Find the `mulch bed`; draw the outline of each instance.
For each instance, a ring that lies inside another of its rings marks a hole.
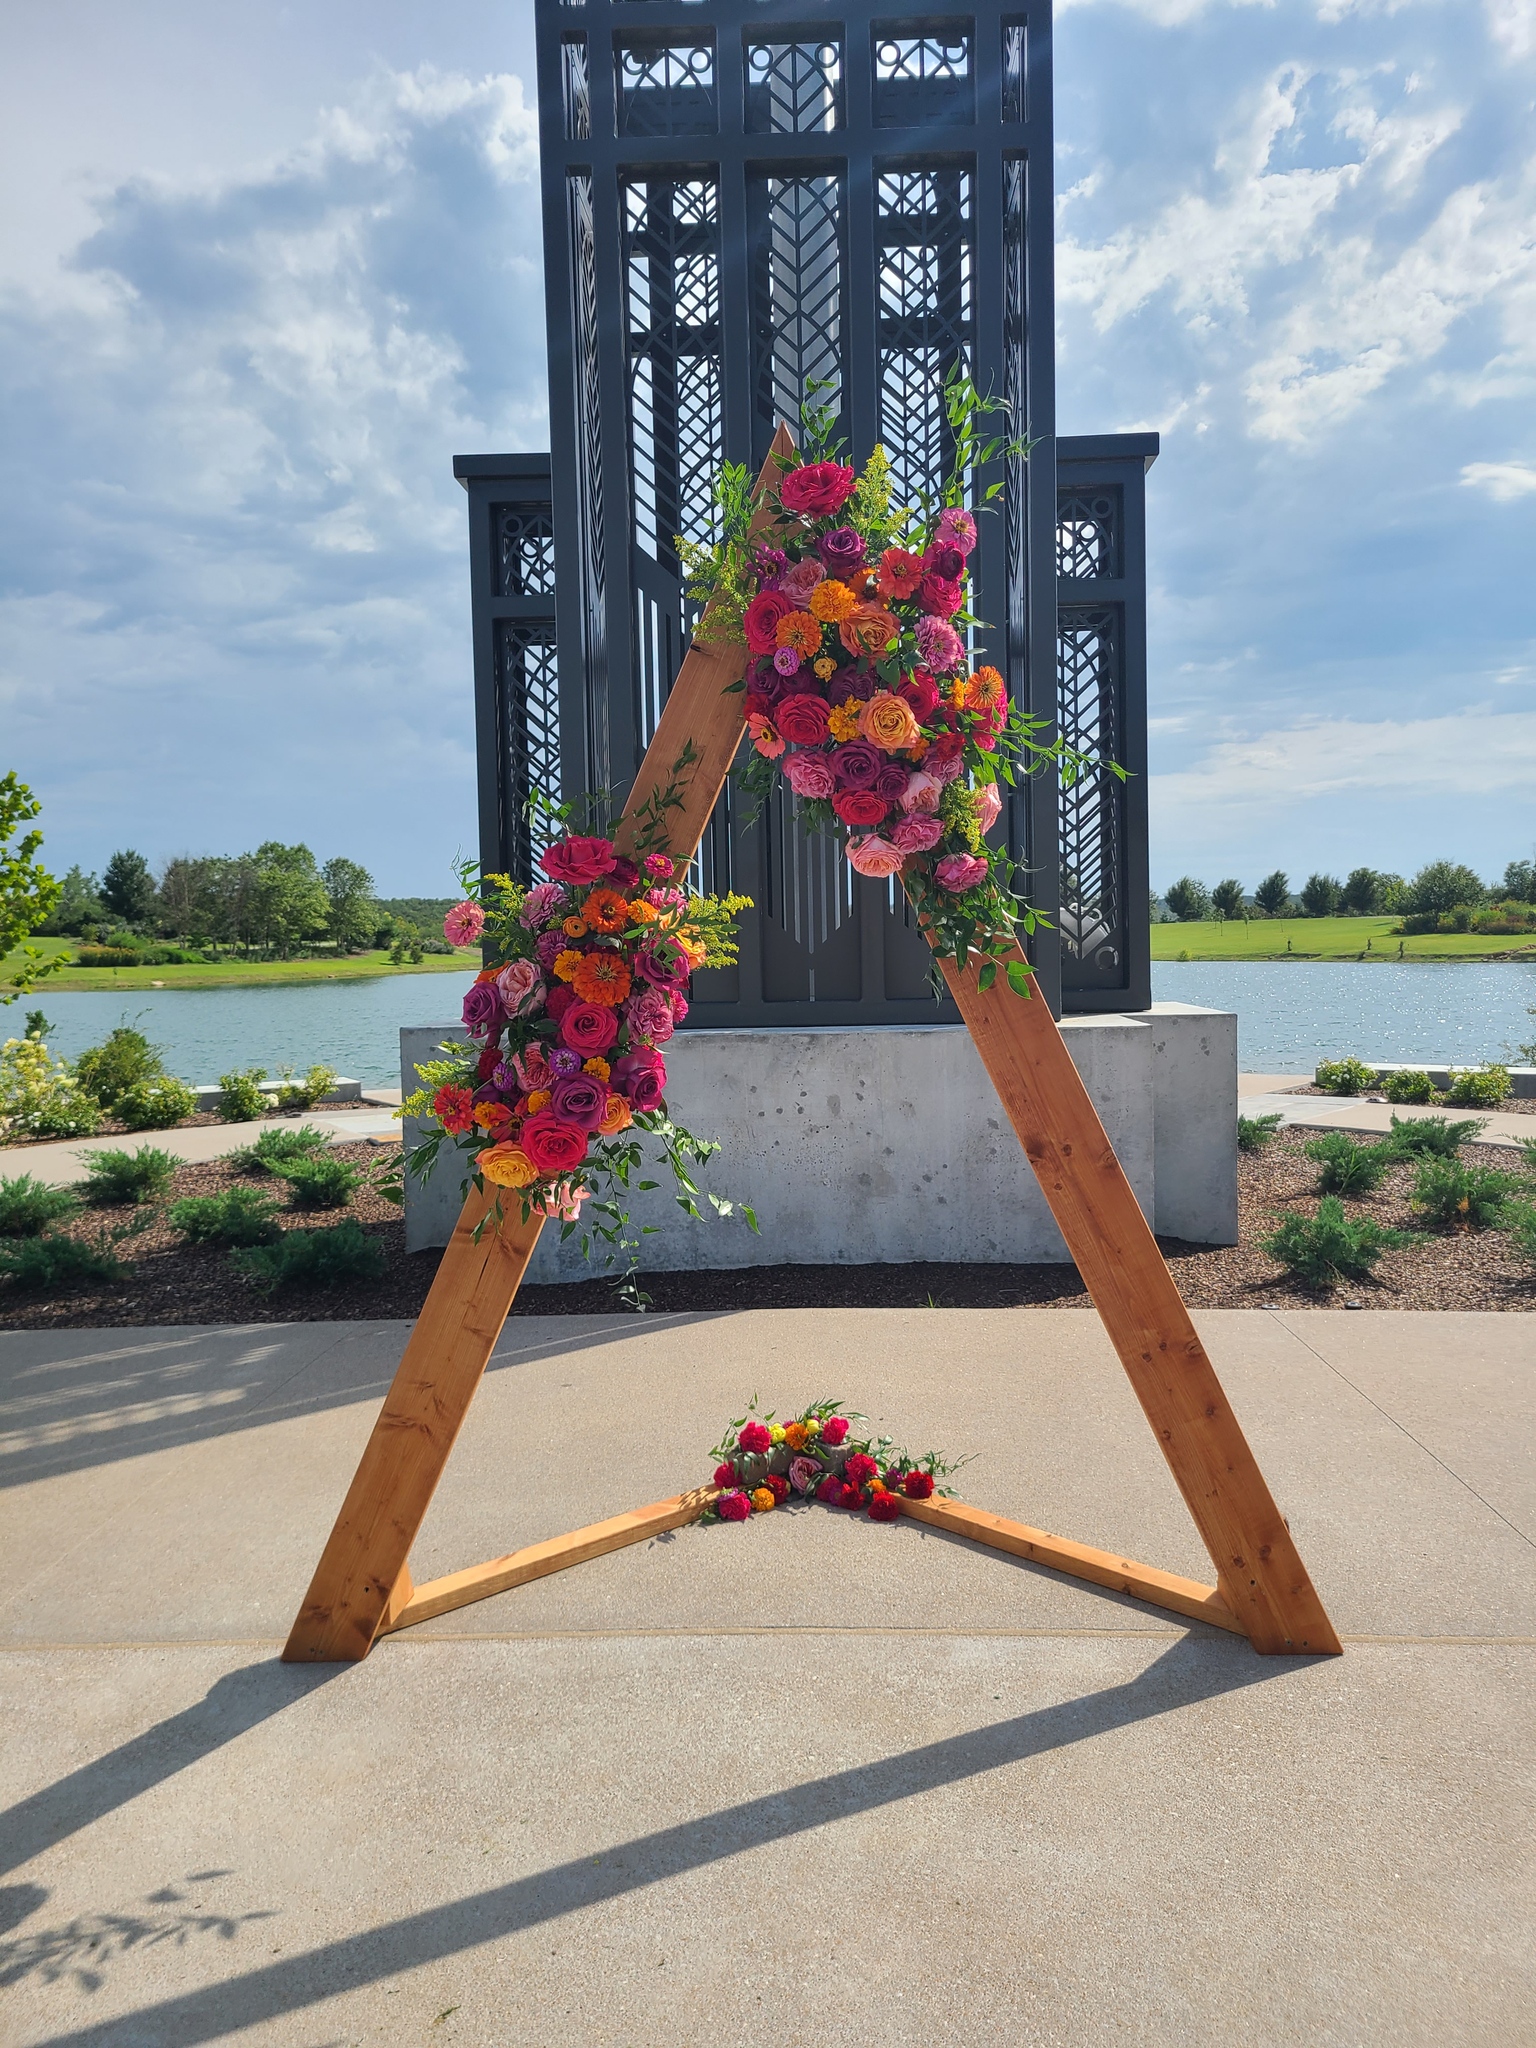
[[[221,1126],[226,1122],[215,1111],[198,1112],[163,1130],[131,1130],[108,1114],[88,1137],[95,1139],[120,1135],[131,1150],[142,1144],[158,1145],[174,1131]],[[70,1140],[48,1137],[18,1136],[7,1140],[0,1150],[0,1176],[7,1177],[27,1170],[23,1164],[12,1167],[7,1164],[13,1154],[21,1154],[37,1146],[70,1143],[85,1144],[85,1138]],[[312,1111],[295,1110],[274,1112],[262,1121],[279,1124],[302,1123],[308,1115],[323,1113],[328,1116],[345,1111],[378,1113],[378,1104],[350,1101],[345,1103],[317,1104]]]
[[[1318,1169],[1302,1149],[1313,1131],[1282,1131],[1261,1153],[1239,1155],[1239,1245],[1218,1249],[1160,1240],[1185,1299],[1193,1307],[1241,1307],[1536,1311],[1536,1270],[1520,1261],[1508,1236],[1496,1231],[1424,1236],[1413,1246],[1383,1255],[1374,1280],[1319,1296],[1292,1279],[1256,1246],[1286,1208],[1312,1214]],[[0,1330],[415,1318],[439,1263],[436,1251],[406,1256],[400,1211],[365,1185],[346,1211],[285,1211],[284,1228],[321,1229],[350,1213],[383,1245],[388,1263],[383,1279],[319,1292],[262,1296],[240,1280],[223,1249],[187,1245],[160,1219],[123,1248],[134,1269],[126,1280],[50,1299],[20,1294],[0,1283]],[[1072,1266],[907,1264],[883,1266],[781,1266],[729,1272],[655,1274],[642,1281],[656,1312],[720,1312],[751,1307],[988,1307],[1026,1305],[1087,1305],[1087,1296]],[[522,1289],[513,1306],[513,1315],[604,1314],[623,1310],[609,1280]],[[1372,1198],[1344,1206],[1396,1228],[1415,1227],[1407,1201],[1414,1169],[1404,1165],[1389,1172]],[[219,1193],[238,1178],[223,1162],[181,1168],[171,1198]],[[382,1148],[355,1141],[333,1147],[335,1154],[379,1175],[391,1162]],[[1520,1171],[1523,1156],[1512,1148],[1465,1147],[1467,1162]],[[69,1228],[89,1237],[119,1211],[93,1211]],[[262,1182],[281,1197],[283,1185],[259,1174],[246,1183]]]
[[[1440,1102],[1415,1107],[1429,1108],[1453,1121],[1488,1115],[1492,1112]],[[1497,1114],[1536,1115],[1536,1097],[1519,1097],[1509,1096],[1498,1105]],[[1285,1094],[1325,1098],[1336,1101],[1344,1099],[1333,1092],[1321,1089],[1314,1084],[1303,1084],[1277,1091]],[[1392,1105],[1380,1092],[1366,1092],[1350,1100],[1392,1107],[1395,1114],[1410,1114],[1400,1105]]]

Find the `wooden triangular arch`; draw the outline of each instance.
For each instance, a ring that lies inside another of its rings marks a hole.
[[[975,962],[963,973],[946,960],[943,973],[1216,1569],[1214,1589],[943,1499],[901,1503],[916,1518],[1246,1636],[1265,1654],[1338,1654],[1340,1645],[1045,1001],[1013,995],[1002,974],[982,993]],[[696,1519],[714,1495],[702,1488],[415,1589],[408,1556],[538,1240],[543,1218],[473,1234],[496,1192],[489,1188],[465,1204],[283,1652],[285,1661],[354,1661],[366,1656],[378,1636]],[[742,678],[745,656],[738,646],[694,646],[685,658],[613,838],[630,852],[643,808],[664,789],[676,788],[682,806],[668,810],[670,851],[691,857],[713,810],[744,731],[743,699],[727,689]],[[793,440],[781,425],[773,453],[793,453]]]

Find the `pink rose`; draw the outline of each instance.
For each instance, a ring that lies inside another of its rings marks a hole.
[[[579,1220],[581,1206],[591,1191],[568,1181],[560,1181],[552,1187],[542,1202],[530,1205],[534,1211],[550,1219],[565,1222],[575,1222]]]
[[[787,474],[782,481],[780,496],[783,508],[788,512],[804,514],[813,518],[827,517],[836,512],[853,494],[858,483],[855,469],[829,462],[801,466]]]
[[[545,984],[537,966],[532,960],[518,959],[501,968],[495,978],[507,1016],[515,1018],[536,1008],[545,993]]]
[[[849,1423],[847,1418],[839,1415],[833,1415],[824,1421],[821,1433],[823,1442],[832,1448],[841,1445],[848,1435]]]
[[[464,900],[453,906],[444,918],[444,935],[454,948],[464,948],[472,945],[479,939],[484,928],[485,918],[483,907],[470,900]]]
[[[857,840],[850,840],[846,849],[846,858],[856,872],[870,878],[882,879],[899,872],[903,864],[903,852],[894,844],[874,833]]]
[[[804,1456],[793,1458],[790,1464],[788,1475],[791,1486],[803,1497],[813,1493],[822,1476],[822,1468],[816,1459]]]
[[[925,574],[917,594],[917,603],[924,613],[947,619],[959,610],[963,594],[960,582],[949,580],[930,572]]]
[[[529,889],[519,916],[519,922],[529,931],[538,931],[563,914],[567,899],[567,891],[555,882],[543,882]]]
[[[781,590],[764,590],[747,605],[744,617],[744,628],[747,647],[752,654],[770,656],[776,651],[778,622],[797,607]]]
[[[666,1082],[666,1067],[661,1055],[649,1046],[641,1046],[624,1055],[614,1064],[610,1078],[613,1089],[626,1097],[636,1111],[645,1113],[655,1110],[661,1102]]]
[[[792,789],[804,799],[828,799],[834,794],[836,783],[831,764],[825,756],[819,753],[798,753],[785,760],[783,772]]]
[[[549,847],[540,857],[540,865],[553,880],[578,885],[594,883],[613,870],[617,858],[611,840],[592,836],[570,836]]]
[[[931,751],[928,758],[932,764],[928,771],[942,786],[956,780],[963,771],[963,760],[959,753],[949,757],[935,760]]]
[[[827,576],[821,563],[812,557],[792,565],[780,576],[778,588],[786,595],[795,600],[797,608],[803,608],[814,590]]]
[[[674,1031],[674,1019],[671,1005],[664,994],[653,988],[644,988],[625,1005],[624,1015],[633,1039],[661,1045],[670,1039]]]
[[[943,784],[939,777],[929,772],[920,770],[911,776],[905,793],[901,800],[902,807],[908,814],[927,814],[936,813],[941,795]]]
[[[980,786],[975,793],[978,817],[983,834],[991,828],[1002,811],[1002,799],[996,783],[988,783]]]
[[[618,1036],[618,1021],[611,1007],[577,999],[566,1008],[559,1021],[561,1043],[569,1050],[578,1053],[583,1060],[602,1055],[614,1044]]]
[[[914,813],[900,819],[889,835],[891,844],[903,853],[915,853],[927,851],[938,844],[943,835],[943,828],[936,816],[920,813]]]
[[[954,853],[944,857],[934,867],[934,879],[949,892],[959,896],[983,881],[990,870],[986,860],[968,854]]]

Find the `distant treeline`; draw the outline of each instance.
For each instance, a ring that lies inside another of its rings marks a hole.
[[[176,856],[156,873],[142,855],[130,849],[114,853],[100,877],[74,866],[62,879],[60,899],[41,934],[74,937],[107,946],[164,941],[284,958],[321,949],[352,953],[407,943],[432,951],[450,951],[442,937],[442,916],[452,899],[378,899],[370,871],[343,855],[319,863],[309,847],[272,841],[237,856]]]
[[[1440,860],[1427,864],[1412,879],[1360,866],[1343,879],[1324,873],[1313,873],[1294,896],[1288,874],[1277,869],[1248,892],[1240,880],[1231,877],[1210,886],[1191,876],[1182,877],[1151,903],[1152,918],[1189,922],[1220,918],[1362,915],[1392,915],[1429,921],[1425,928],[1466,915],[1469,928],[1507,911],[1521,929],[1536,901],[1536,860],[1510,861],[1500,881],[1487,884],[1466,864]]]

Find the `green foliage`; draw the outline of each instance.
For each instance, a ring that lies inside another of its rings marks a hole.
[[[168,1191],[181,1162],[174,1154],[149,1146],[141,1146],[135,1154],[122,1150],[103,1150],[82,1156],[86,1169],[84,1188],[87,1200],[94,1204],[151,1203],[160,1200]]]
[[[334,1208],[346,1206],[365,1177],[361,1169],[334,1156],[314,1155],[307,1158],[293,1159],[276,1165],[271,1169],[291,1187],[293,1207],[304,1209]]]
[[[50,1224],[74,1215],[80,1208],[79,1200],[71,1190],[53,1187],[29,1175],[0,1180],[0,1237],[22,1237],[38,1235]]]
[[[1451,1105],[1460,1107],[1495,1108],[1513,1092],[1508,1069],[1500,1065],[1491,1065],[1482,1069],[1467,1069],[1454,1072],[1445,1099]]]
[[[1319,1191],[1324,1194],[1359,1197],[1374,1191],[1387,1171],[1399,1160],[1389,1141],[1373,1146],[1364,1146],[1343,1132],[1330,1132],[1305,1146],[1306,1155],[1320,1165]]]
[[[1536,1174],[1536,1136],[1519,1140],[1519,1148],[1522,1154],[1524,1169]]]
[[[1342,887],[1340,901],[1341,910],[1354,915],[1372,915],[1381,911],[1385,877],[1368,867],[1358,867],[1350,872]]]
[[[226,1122],[245,1122],[258,1120],[276,1105],[276,1096],[263,1092],[260,1084],[266,1079],[266,1070],[260,1066],[220,1075],[221,1094],[215,1104],[216,1113]]]
[[[74,864],[62,879],[59,895],[50,914],[37,929],[42,934],[52,936],[77,936],[101,923],[107,914],[96,877]]]
[[[1315,1072],[1315,1086],[1328,1093],[1344,1096],[1355,1096],[1376,1085],[1375,1071],[1356,1058],[1352,1056],[1340,1061],[1318,1063]]]
[[[1320,873],[1312,873],[1301,891],[1300,902],[1304,914],[1311,917],[1328,917],[1337,914],[1342,903],[1343,886],[1336,878]]]
[[[241,1173],[277,1172],[284,1166],[312,1158],[327,1151],[331,1141],[328,1133],[308,1126],[281,1126],[262,1131],[253,1145],[227,1154],[227,1162],[234,1171]]]
[[[1536,860],[1515,860],[1506,866],[1500,887],[1500,895],[1525,903],[1536,903]]]
[[[1211,892],[1211,908],[1226,918],[1241,918],[1245,907],[1242,883],[1233,877],[1219,882]]]
[[[43,842],[43,834],[35,828],[17,836],[19,829],[40,815],[41,806],[28,787],[11,771],[0,777],[0,960],[47,921],[57,902],[61,886],[36,858]],[[10,991],[0,995],[0,1006],[12,1003],[61,963],[45,961],[40,948],[23,946],[21,967],[10,968]]]
[[[1258,1247],[1283,1265],[1306,1285],[1321,1290],[1351,1279],[1368,1278],[1383,1252],[1412,1242],[1407,1234],[1384,1228],[1368,1218],[1349,1220],[1337,1195],[1323,1196],[1313,1220],[1293,1213],[1283,1217],[1275,1230]]]
[[[361,950],[365,946],[377,915],[374,899],[374,881],[368,870],[347,858],[337,857],[325,862],[321,875],[327,901],[327,931],[340,952]]]
[[[1387,1074],[1382,1084],[1382,1091],[1388,1101],[1395,1104],[1426,1104],[1435,1100],[1435,1091],[1427,1073],[1421,1070],[1404,1070]]]
[[[113,1105],[113,1115],[130,1131],[173,1128],[197,1112],[198,1099],[193,1089],[183,1082],[167,1074],[139,1083],[125,1091]]]
[[[88,1135],[98,1129],[103,1116],[97,1103],[79,1087],[65,1062],[53,1060],[40,1038],[9,1039],[0,1050],[0,1137],[62,1138]]]
[[[82,1053],[75,1065],[75,1076],[80,1085],[104,1108],[110,1109],[123,1094],[143,1083],[160,1077],[164,1072],[160,1049],[152,1046],[143,1033],[125,1023],[113,1029],[103,1043]]]
[[[1509,1197],[1521,1191],[1520,1177],[1486,1167],[1467,1166],[1458,1159],[1430,1157],[1420,1164],[1411,1197],[1411,1205],[1439,1229],[1472,1230],[1501,1223]]]
[[[294,1078],[291,1069],[284,1069],[277,1093],[278,1108],[308,1110],[328,1096],[334,1087],[338,1077],[335,1069],[318,1063],[311,1066],[301,1079]]]
[[[223,1244],[234,1247],[247,1247],[274,1243],[282,1232],[275,1219],[278,1207],[270,1196],[253,1189],[236,1186],[216,1196],[187,1198],[172,1204],[166,1215],[171,1226],[193,1241]]]
[[[1284,871],[1276,870],[1259,883],[1254,892],[1255,906],[1267,916],[1278,916],[1284,913],[1290,903],[1290,887],[1288,877]]]
[[[1165,901],[1176,920],[1180,922],[1202,921],[1210,914],[1211,898],[1204,884],[1194,877],[1186,876],[1174,882],[1165,893]]]
[[[1442,1116],[1408,1120],[1392,1119],[1389,1143],[1401,1157],[1432,1157],[1455,1158],[1461,1145],[1471,1142],[1486,1127],[1483,1119],[1469,1119],[1453,1122]]]
[[[273,1245],[237,1250],[231,1254],[232,1263],[250,1284],[266,1294],[286,1288],[332,1288],[355,1281],[378,1279],[385,1268],[384,1249],[366,1235],[358,1221],[350,1218],[326,1229],[285,1231]]]
[[[1477,905],[1485,899],[1487,892],[1480,878],[1467,866],[1443,860],[1426,864],[1413,879],[1408,888],[1405,910],[1419,914],[1449,912],[1460,906]]]
[[[1513,1248],[1526,1263],[1536,1269],[1536,1203],[1523,1201],[1507,1205],[1505,1213],[1505,1223]]]
[[[125,1275],[126,1267],[116,1255],[116,1246],[148,1225],[151,1219],[144,1215],[108,1231],[101,1231],[94,1242],[57,1232],[0,1242],[0,1279],[8,1279],[15,1290],[54,1294],[85,1282],[117,1280]]]
[[[1239,1116],[1237,1123],[1237,1139],[1238,1149],[1243,1152],[1254,1153],[1261,1151],[1274,1139],[1282,1123],[1282,1116],[1279,1111],[1256,1118]]]
[[[130,925],[138,925],[150,917],[156,903],[156,889],[149,865],[142,855],[133,850],[121,850],[112,855],[103,873],[100,893],[108,911]]]

